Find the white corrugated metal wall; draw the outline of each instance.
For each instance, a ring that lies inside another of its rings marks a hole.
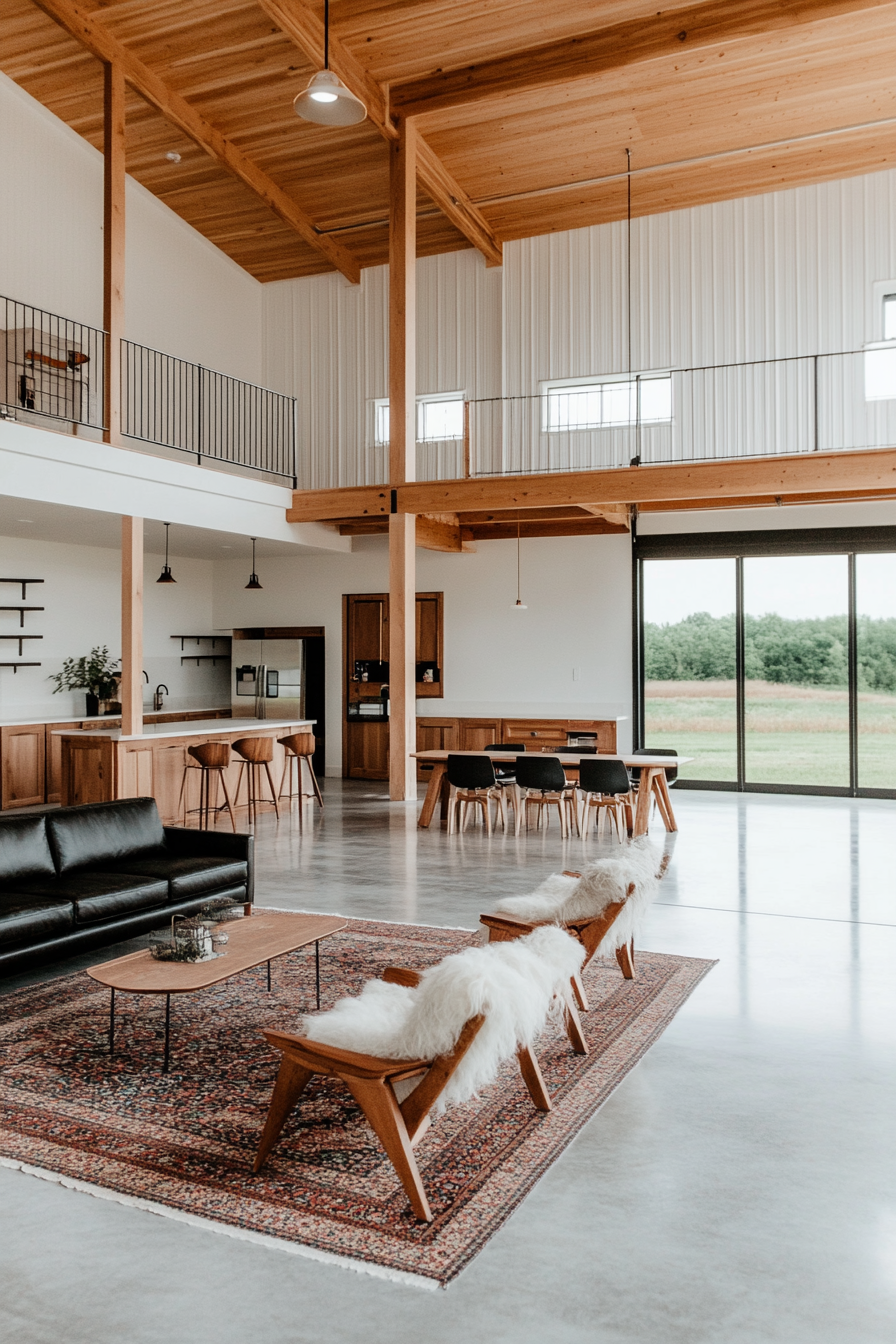
[[[875,321],[874,283],[896,278],[896,171],[891,171],[635,220],[632,226],[632,368],[637,371],[801,357],[799,363],[675,378],[674,427],[642,430],[644,460],[810,450],[896,441],[896,402],[864,405],[860,360],[818,360],[818,422],[816,428],[813,355],[858,349],[881,335]],[[422,260],[418,267],[418,393],[464,390],[468,398],[535,396],[541,381],[625,372],[628,360],[626,224],[617,223],[506,244],[503,271],[487,270],[473,251]],[[265,287],[265,380],[300,397],[304,468],[301,483],[309,487],[385,481],[385,452],[370,448],[369,401],[387,394],[387,272],[366,270],[361,287],[351,289],[338,275],[286,282]],[[503,412],[474,446],[474,466],[497,471],[625,462],[633,450],[633,435],[624,431],[544,436],[530,407]],[[420,449],[419,475],[455,475],[455,450]]]

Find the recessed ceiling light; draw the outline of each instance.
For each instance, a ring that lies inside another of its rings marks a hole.
[[[29,524],[33,525],[33,520],[26,518],[18,518],[17,521],[24,524]]]
[[[182,157],[180,153],[176,151],[168,151],[165,156],[168,161],[174,164],[177,164],[181,162]]]
[[[226,546],[222,545],[220,548],[223,550],[229,550],[233,549],[232,546]]]

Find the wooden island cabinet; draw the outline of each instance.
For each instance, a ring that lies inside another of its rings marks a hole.
[[[5,810],[62,802],[62,740],[58,733],[64,729],[77,732],[103,731],[121,728],[121,720],[113,717],[85,719],[66,719],[0,725],[0,808]],[[230,707],[189,711],[159,711],[147,713],[144,720],[148,724],[178,723],[231,717]]]

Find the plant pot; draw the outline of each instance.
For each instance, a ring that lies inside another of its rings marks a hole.
[[[86,698],[86,717],[99,717],[99,697],[87,691]]]

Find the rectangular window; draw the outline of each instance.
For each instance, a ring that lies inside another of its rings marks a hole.
[[[419,444],[462,440],[464,432],[464,393],[458,393],[424,395],[417,398],[416,439]],[[374,446],[385,446],[389,444],[390,428],[389,399],[377,399],[374,403]]]
[[[882,339],[886,341],[896,340],[896,294],[886,294],[883,299]]]
[[[672,418],[672,375],[667,373],[628,379],[615,378],[592,382],[579,381],[547,384],[543,390],[543,430],[549,434],[643,424],[669,423]]]

